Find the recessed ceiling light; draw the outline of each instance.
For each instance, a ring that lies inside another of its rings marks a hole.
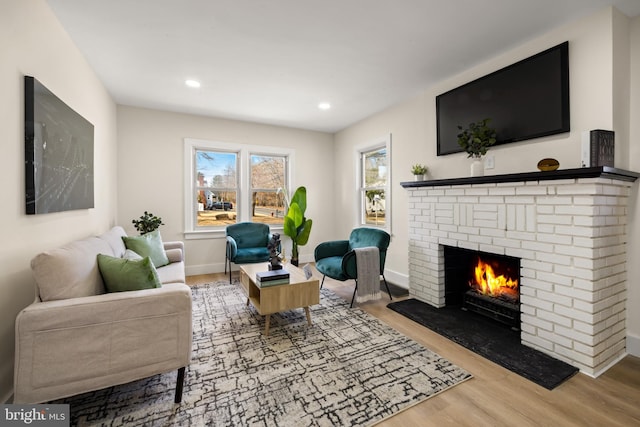
[[[185,81],[185,83],[188,87],[195,88],[199,88],[201,85],[199,81],[189,79]]]
[[[322,102],[318,104],[318,108],[322,110],[329,110],[331,107],[330,103],[326,102]]]

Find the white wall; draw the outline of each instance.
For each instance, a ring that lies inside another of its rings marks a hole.
[[[553,31],[438,84],[408,100],[360,122],[335,135],[336,202],[351,216],[357,205],[349,203],[352,188],[343,188],[343,183],[354,183],[352,166],[354,147],[385,132],[393,134],[392,164],[393,178],[393,225],[393,236],[386,267],[398,276],[406,276],[408,252],[407,193],[398,183],[412,180],[409,167],[415,163],[425,163],[429,168],[429,179],[436,179],[469,176],[469,159],[462,153],[438,157],[436,153],[436,123],[435,96],[565,41],[569,41],[570,60],[571,132],[564,134],[495,147],[488,153],[495,157],[495,169],[485,171],[485,175],[537,171],[537,162],[546,156],[558,159],[562,168],[580,168],[581,131],[599,128],[616,130],[616,167],[640,171],[639,149],[640,137],[637,124],[630,129],[628,117],[638,117],[640,112],[638,51],[640,47],[638,17],[629,26],[629,19],[614,9],[606,8],[597,13]],[[639,277],[640,271],[633,261],[640,258],[640,225],[640,211],[637,200],[632,200],[631,228],[629,243],[629,277]],[[628,307],[628,334],[640,337],[640,291],[630,289]],[[633,79],[631,99],[625,99],[631,77]],[[628,67],[630,50],[634,52],[632,71]],[[633,40],[629,41],[629,28],[633,29]],[[347,225],[342,223],[341,233],[345,232]],[[631,279],[629,289],[637,285]],[[638,192],[636,182],[633,193]]]
[[[640,284],[638,280],[640,276],[640,183],[636,182],[629,205],[629,212],[630,220],[628,238],[628,258],[627,262],[628,276],[627,331],[627,351],[640,357]],[[630,30],[630,110],[629,169],[640,173],[640,42],[640,16],[631,21]]]
[[[103,232],[115,223],[116,203],[116,107],[109,95],[43,0],[16,1],[12,0],[0,0],[0,123],[0,139],[2,146],[0,161],[0,181],[2,185],[2,208],[0,212],[0,234],[4,243],[0,246],[0,402],[6,402],[13,388],[14,329],[15,317],[19,311],[34,300],[34,286],[29,265],[31,259],[38,253],[80,237]],[[24,75],[34,76],[55,94],[95,126],[95,209],[27,216],[25,210],[24,132]]]
[[[244,122],[122,106],[118,106],[118,166],[119,170],[118,197],[118,220],[129,233],[136,233],[130,220],[138,217],[146,210],[161,217],[165,224],[160,229],[163,240],[184,240],[185,245],[187,274],[200,274],[224,270],[225,239],[221,238],[198,240],[185,240],[184,231],[184,164],[183,155],[184,137],[214,141],[295,149],[295,164],[292,187],[306,185],[308,203],[306,216],[314,221],[309,243],[299,248],[301,262],[313,261],[313,250],[318,243],[334,235],[332,194],[334,169],[332,160],[333,138],[331,134]],[[281,233],[288,258],[291,251],[287,248],[288,238]]]

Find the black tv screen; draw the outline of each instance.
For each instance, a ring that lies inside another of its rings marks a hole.
[[[94,126],[72,109],[36,79],[30,76],[25,76],[25,174],[26,214],[40,214],[80,209],[94,208]]]
[[[444,155],[463,151],[457,143],[457,135],[461,132],[458,126],[465,128],[471,123],[487,118],[491,119],[489,126],[495,129],[497,134],[497,144],[502,144],[531,139],[570,131],[569,78],[568,41],[440,95],[436,96],[437,126],[437,155]]]

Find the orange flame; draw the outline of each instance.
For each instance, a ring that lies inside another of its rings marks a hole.
[[[505,296],[510,299],[518,299],[518,280],[507,278],[503,275],[496,276],[491,265],[482,261],[483,260],[479,259],[475,269],[475,273],[476,283],[474,287],[478,292],[495,297]]]

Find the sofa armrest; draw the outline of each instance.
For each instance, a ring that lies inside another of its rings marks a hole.
[[[179,249],[184,252],[184,242],[180,241],[170,241],[166,242],[163,242],[164,247],[165,251],[168,250],[175,249]]]
[[[14,384],[15,402],[41,402],[123,383],[179,368],[188,365],[191,357],[192,333],[191,289],[185,284],[170,284],[154,289],[114,293],[55,301],[33,303],[20,312],[16,319],[16,342]]]
[[[342,256],[349,251],[349,240],[337,240],[335,241],[330,241],[321,243],[315,248],[314,253],[314,257],[316,261],[321,259],[330,257],[335,256]]]
[[[168,259],[170,263],[180,262],[184,261],[184,242],[180,241],[170,241],[168,242],[163,242],[164,249]]]
[[[169,249],[165,251],[165,252],[170,263],[173,263],[180,262],[184,261],[183,252],[182,250],[178,249]]]

